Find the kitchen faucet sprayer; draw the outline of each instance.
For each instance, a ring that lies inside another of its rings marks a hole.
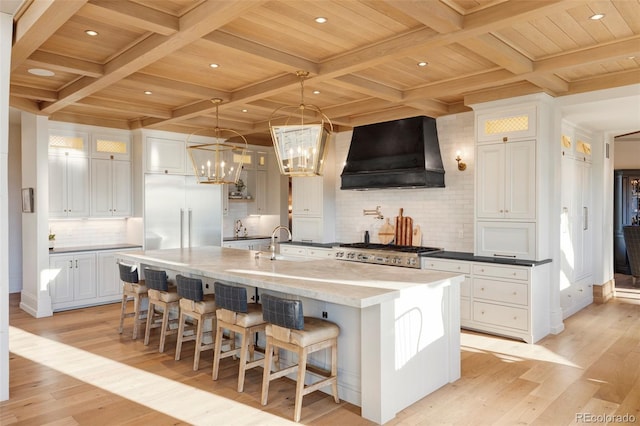
[[[271,235],[271,243],[270,247],[271,251],[271,255],[270,259],[272,260],[276,260],[275,247],[275,238],[276,234],[279,230],[283,230],[283,229],[287,231],[289,239],[290,241],[292,238],[292,234],[288,227],[282,225],[278,225],[280,226],[275,227]]]

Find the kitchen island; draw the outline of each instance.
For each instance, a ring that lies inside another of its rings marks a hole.
[[[163,268],[169,271],[203,278],[206,285],[212,280],[220,280],[255,288],[260,293],[284,294],[302,300],[305,316],[325,316],[339,325],[341,330],[338,343],[338,377],[340,398],[361,407],[363,418],[382,424],[394,418],[398,412],[442,386],[460,378],[460,337],[459,286],[465,276],[451,273],[327,260],[292,261],[282,260],[270,261],[268,253],[215,247],[137,251],[120,253],[123,259],[140,265],[142,272],[145,266]],[[326,364],[326,358],[319,358],[317,362]]]

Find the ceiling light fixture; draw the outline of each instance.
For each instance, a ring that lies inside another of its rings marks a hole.
[[[54,72],[49,70],[37,68],[32,68],[27,70],[29,73],[37,76],[48,77],[54,76],[55,74]]]
[[[147,95],[151,95],[153,92],[149,90],[147,90],[143,92],[145,93],[143,94]]]
[[[327,22],[329,20],[325,17],[316,17],[315,20],[316,23],[323,24]]]
[[[314,90],[313,93],[315,95],[317,95],[321,93],[319,90]]]
[[[85,33],[90,36],[94,37],[98,35],[99,33],[97,31],[91,30],[85,30]]]
[[[333,125],[329,119],[317,106],[304,103],[304,81],[310,74],[306,71],[297,71],[296,75],[300,78],[301,96],[301,101],[299,105],[282,106],[274,111],[269,120],[269,126],[281,174],[296,177],[321,175],[327,143],[330,135],[333,131]],[[305,120],[305,114],[311,117],[311,122],[317,122],[309,125]],[[300,119],[299,124],[289,124],[298,118]],[[275,124],[276,120],[284,120],[283,124]],[[287,115],[282,115],[287,111]]]
[[[219,68],[220,65],[216,63],[212,63],[208,66],[211,68]]]
[[[242,109],[241,112],[246,113],[249,111],[246,109]]]
[[[422,61],[420,62],[419,62],[416,64],[420,67],[424,67],[428,65],[428,62]]]
[[[604,18],[606,16],[603,14],[597,13],[593,15],[588,19],[595,20],[600,20]]]
[[[187,150],[190,155],[196,178],[199,184],[234,184],[238,182],[243,163],[246,156],[248,143],[245,137],[236,131],[219,127],[219,118],[218,109],[222,99],[216,98],[211,100],[216,106],[216,124],[214,129],[201,129],[191,134],[187,139]],[[204,136],[213,136],[216,142],[209,144],[194,145],[191,139],[197,134]],[[227,133],[229,137],[240,138],[244,146],[229,143],[227,138],[223,137],[223,133]]]

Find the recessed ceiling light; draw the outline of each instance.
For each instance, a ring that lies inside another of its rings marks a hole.
[[[417,65],[421,67],[424,67],[428,65],[428,62],[422,61],[420,62],[418,62]]]
[[[312,93],[316,95],[320,94],[321,92],[318,90],[314,90]]]
[[[88,35],[93,37],[98,35],[98,32],[93,30],[85,30],[85,33]]]
[[[34,75],[48,77],[54,76],[55,74],[54,72],[49,70],[37,68],[30,68],[32,69],[28,69],[28,72]]]
[[[329,20],[325,17],[316,17],[315,20],[316,23],[318,23],[322,24],[327,22]]]
[[[212,68],[218,68],[220,65],[216,63],[211,63],[209,66]]]
[[[153,92],[149,90],[147,90],[143,92],[145,93],[143,94],[147,95],[151,95]]]
[[[598,14],[591,15],[589,19],[594,20],[599,20],[605,17],[605,16],[606,15],[597,13]]]
[[[242,109],[241,112],[246,113],[249,111],[246,109]]]

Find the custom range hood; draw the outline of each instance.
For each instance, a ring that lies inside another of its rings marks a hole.
[[[435,118],[419,116],[415,117],[361,126],[354,128],[351,142],[345,166],[341,175],[341,190],[361,190],[391,188],[419,188],[444,187],[444,170],[440,152]]]

